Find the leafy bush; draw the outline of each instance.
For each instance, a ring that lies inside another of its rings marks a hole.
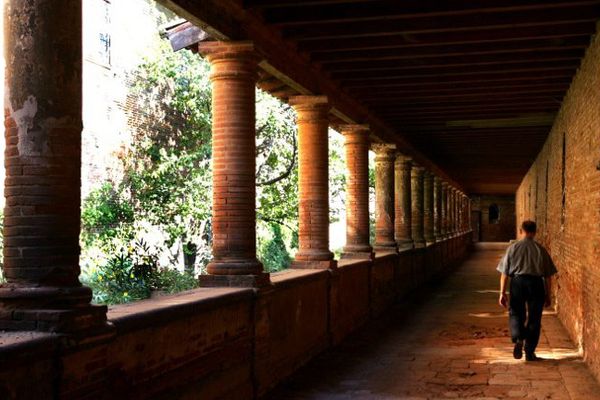
[[[90,271],[84,277],[84,283],[93,289],[95,304],[116,304],[145,299],[151,296],[152,291],[163,291],[169,293],[173,293],[197,287],[197,281],[193,274],[172,269],[158,267],[158,258],[155,252],[143,241],[137,241],[134,246],[121,250],[120,254],[112,257],[105,264]]]
[[[126,238],[131,236],[131,225],[134,220],[134,210],[121,189],[106,181],[103,185],[92,191],[87,198],[83,200],[81,217],[82,223],[82,241],[88,246],[94,243],[99,243],[103,245],[115,238],[120,237]]]
[[[258,257],[262,262],[266,272],[276,272],[288,268],[291,258],[286,246],[280,225],[276,224],[268,224],[271,234],[271,238],[259,240]]]

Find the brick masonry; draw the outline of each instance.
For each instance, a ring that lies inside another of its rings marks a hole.
[[[595,35],[566,95],[547,140],[534,163],[522,182],[516,194],[517,221],[527,218],[537,220],[539,228],[539,240],[548,248],[559,270],[557,281],[556,296],[558,314],[574,341],[583,348],[585,359],[597,377],[600,377],[600,128],[600,37]]]
[[[489,242],[506,242],[515,238],[515,222],[516,218],[515,211],[515,201],[514,196],[473,196],[473,206],[471,215],[474,232],[474,238],[476,241]],[[497,222],[490,221],[489,215],[490,207],[494,206],[498,206],[499,215]]]
[[[342,260],[334,271],[289,269],[272,275],[270,287],[260,291],[241,288],[202,288],[170,296],[111,307],[107,315],[115,330],[114,336],[101,341],[73,343],[66,336],[37,333],[3,334],[0,338],[0,398],[24,400],[50,398],[90,399],[103,398],[158,398],[247,399],[262,395],[318,354],[340,342],[371,318],[384,312],[396,301],[419,289],[432,276],[447,272],[465,256],[471,239],[468,233],[422,249],[405,251],[399,254],[378,255],[374,260]],[[439,251],[445,254],[444,262],[431,256]]]

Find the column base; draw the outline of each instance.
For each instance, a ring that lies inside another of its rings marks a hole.
[[[346,259],[351,260],[374,260],[376,254],[372,251],[368,252],[360,252],[356,251],[352,252],[350,251],[348,252],[343,252],[341,255],[341,259],[346,260]]]
[[[267,287],[271,284],[270,279],[270,274],[262,272],[254,275],[216,275],[212,274],[206,275],[199,275],[198,279],[200,287],[226,287],[249,288],[262,288]]]
[[[85,286],[62,287],[58,286],[22,286],[14,284],[5,284],[0,289],[0,330],[10,330],[37,331],[63,333],[101,329],[108,325],[106,317],[107,307],[102,305],[94,305],[90,304],[92,293],[91,289]]]
[[[314,269],[333,270],[337,269],[337,261],[332,259],[330,260],[293,260],[290,266],[291,269]]]
[[[439,235],[435,237],[435,240],[436,242],[440,242],[444,240],[446,238],[442,235]]]
[[[425,240],[426,246],[431,246],[429,245],[435,244],[436,240],[434,237],[426,237]]]
[[[222,259],[214,260],[208,263],[207,268],[208,275],[236,275],[240,276],[245,275],[260,275],[263,271],[263,264],[256,259],[228,259]]]
[[[19,331],[37,331],[57,333],[73,333],[85,331],[92,331],[105,329],[109,330],[109,326],[106,318],[107,307],[98,305],[90,305],[71,309],[28,309],[6,310],[0,310],[0,330]]]
[[[418,249],[420,248],[424,248],[426,247],[426,243],[424,239],[414,240],[414,248]]]

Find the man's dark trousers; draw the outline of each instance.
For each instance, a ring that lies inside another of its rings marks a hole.
[[[526,354],[533,354],[536,348],[539,340],[541,325],[541,321],[545,300],[545,287],[543,277],[528,275],[518,275],[511,278],[510,289],[510,302],[509,317],[512,340],[515,342],[519,340],[525,341],[525,350]]]

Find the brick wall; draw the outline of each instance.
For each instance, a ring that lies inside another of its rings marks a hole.
[[[528,218],[536,220],[539,226],[539,239],[549,250],[559,270],[556,292],[558,314],[574,340],[582,346],[585,358],[596,376],[600,378],[600,148],[600,37],[596,36],[592,41],[566,96],[545,144],[531,168],[523,180],[516,194],[518,220]]]
[[[337,270],[287,270],[271,275],[273,286],[257,293],[251,289],[219,288],[202,288],[174,295],[111,307],[107,316],[114,329],[91,337],[65,337],[49,334],[17,332],[3,335],[0,341],[0,399],[35,399],[50,398],[91,399],[104,398],[151,399],[250,399],[265,393],[319,353],[338,343],[372,317],[381,314],[396,300],[419,288],[436,274],[445,273],[465,255],[471,238],[469,233],[421,249],[405,251],[398,255],[388,254],[376,257],[374,261],[342,260]]]
[[[474,238],[476,241],[489,242],[506,242],[515,238],[515,200],[514,196],[472,196],[473,201],[472,212],[472,224],[474,231]],[[497,206],[498,212],[498,218],[495,222],[490,220],[490,207]],[[477,225],[479,228],[477,232]]]

